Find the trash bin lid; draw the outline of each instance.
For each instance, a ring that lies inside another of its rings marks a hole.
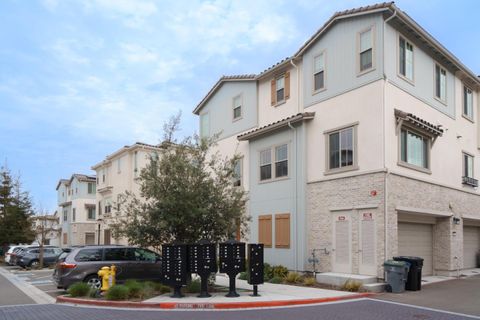
[[[408,262],[404,261],[386,260],[383,265],[385,266],[402,267],[408,266],[409,264]]]
[[[392,258],[396,261],[404,261],[408,262],[414,267],[419,267],[423,266],[423,263],[424,259],[420,257],[410,256],[397,256]]]

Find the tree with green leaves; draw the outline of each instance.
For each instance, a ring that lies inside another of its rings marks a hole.
[[[0,243],[5,250],[9,244],[30,243],[35,239],[35,236],[30,219],[34,212],[32,208],[32,202],[28,192],[22,190],[21,183],[19,177],[14,177],[7,167],[0,167]]]
[[[233,182],[235,177],[234,165],[239,158],[235,155],[232,159],[222,158],[213,151],[216,137],[203,139],[195,135],[184,139],[180,142],[174,141],[173,136],[178,127],[180,114],[169,121],[164,127],[164,140],[161,145],[163,150],[158,157],[152,157],[146,167],[141,171],[138,182],[140,186],[140,195],[129,193],[124,194],[120,211],[116,214],[112,229],[116,237],[126,237],[130,243],[159,249],[162,244],[171,242],[192,243],[205,239],[215,242],[231,239],[240,228],[242,235],[247,231],[249,219],[245,211],[246,193],[243,188],[234,186]]]

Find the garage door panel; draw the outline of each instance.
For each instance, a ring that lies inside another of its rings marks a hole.
[[[428,224],[409,223],[399,222],[398,225],[398,249],[399,255],[412,256],[417,256],[424,259],[424,264],[422,272],[423,275],[431,275],[433,272],[433,230],[432,225]]]
[[[480,248],[480,228],[471,226],[464,226],[463,233],[463,248],[464,264],[464,268],[476,268],[476,256]]]

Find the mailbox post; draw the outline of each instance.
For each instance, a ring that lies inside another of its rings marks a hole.
[[[248,283],[252,285],[254,290],[253,296],[258,296],[258,285],[264,283],[264,244],[248,244],[248,269],[249,267],[248,274]]]
[[[198,297],[201,298],[212,297],[208,292],[208,278],[211,273],[217,273],[216,249],[216,245],[214,243],[210,243],[206,240],[201,240],[198,244],[194,244],[189,246],[189,256],[190,272],[195,273],[199,275],[201,279],[201,291]]]
[[[180,298],[185,296],[181,292],[181,287],[187,284],[187,245],[181,244],[169,244],[167,245],[162,245],[162,283],[168,286],[173,287],[174,291],[172,298]]]
[[[236,291],[236,283],[235,285],[236,275],[239,273],[245,271],[245,243],[232,240],[220,244],[219,252],[220,258],[220,272],[225,273],[229,276],[229,292],[225,297],[239,297],[239,295]]]

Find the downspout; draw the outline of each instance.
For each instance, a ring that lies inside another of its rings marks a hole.
[[[295,166],[295,181],[293,186],[293,190],[295,205],[295,219],[293,219],[294,226],[293,224],[293,226],[295,243],[294,251],[295,259],[295,271],[298,271],[298,232],[297,228],[298,222],[297,223],[298,215],[298,201],[297,197],[298,197],[297,193],[298,175],[297,177],[298,171],[298,166],[297,159],[298,161],[297,150],[297,132],[296,128],[292,126],[291,122],[288,122],[288,126],[293,130],[294,134],[294,139],[293,137],[294,144]]]
[[[384,260],[386,260],[388,256],[388,225],[389,221],[388,216],[388,181],[389,171],[386,165],[386,125],[387,121],[386,116],[386,107],[387,103],[386,92],[386,87],[388,80],[385,71],[385,38],[386,24],[391,20],[398,14],[396,9],[393,14],[388,19],[384,20],[382,37],[383,37],[382,64],[383,68],[384,79],[383,92],[383,105],[382,109],[383,115],[383,166],[385,171],[384,178],[384,241],[385,245],[384,250]]]
[[[297,73],[297,107],[297,114],[300,113],[300,89],[299,80],[300,82],[299,73],[299,69],[297,65],[293,62],[293,59],[291,59],[290,62],[296,69]],[[290,127],[290,124],[289,125]]]

